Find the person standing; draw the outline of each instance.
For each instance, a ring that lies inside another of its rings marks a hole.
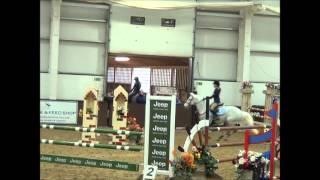
[[[135,83],[133,87],[129,92],[129,96],[128,97],[130,103],[132,98],[132,97],[136,95],[140,92],[141,84],[138,77],[136,77],[134,78],[135,82]]]

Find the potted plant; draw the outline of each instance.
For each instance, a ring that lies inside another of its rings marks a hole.
[[[233,162],[235,166],[237,175],[236,179],[239,180],[263,180],[268,178],[269,172],[268,168],[269,160],[262,155],[264,154],[258,152],[248,151],[247,156],[247,158],[244,158],[245,151],[240,150],[236,160]]]
[[[127,120],[128,126],[127,130],[132,131],[134,131],[143,132],[144,130],[137,121],[135,117],[128,117],[128,122]],[[131,140],[135,141],[136,144],[140,144],[142,142],[140,142],[142,138],[140,137],[143,135],[130,135],[129,134],[128,139]]]

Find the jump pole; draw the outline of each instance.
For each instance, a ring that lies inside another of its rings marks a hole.
[[[209,98],[206,98],[206,119],[209,120]],[[208,137],[209,127],[205,127],[205,146],[208,146]]]
[[[119,145],[103,144],[87,143],[75,142],[59,140],[52,140],[44,139],[40,139],[40,143],[43,144],[47,144],[64,145],[68,146],[85,147],[97,148],[110,149],[120,150],[131,151],[142,151],[143,149],[143,147],[141,146],[125,146]]]
[[[50,129],[63,130],[70,131],[87,132],[93,132],[98,133],[113,134],[130,135],[141,135],[144,133],[142,132],[133,131],[121,130],[117,130],[101,128],[89,128],[79,127],[67,126],[51,125],[43,124],[39,126],[41,127],[40,128],[46,129]]]
[[[221,131],[236,130],[241,130],[246,129],[244,130],[251,129],[261,129],[269,127],[265,125],[266,126],[259,125],[257,126],[239,126],[223,127],[210,127],[209,129],[212,131]]]
[[[276,133],[276,129],[278,113],[278,107],[279,109],[277,99],[274,100],[277,101],[273,103],[273,109],[272,107],[271,111],[274,110],[275,115],[273,116],[276,116],[272,118],[272,136],[271,141],[272,139],[271,148],[270,165],[270,179],[273,179],[274,175],[274,165],[275,149]]]
[[[250,134],[249,130],[247,130],[245,131],[244,146],[244,152],[245,150],[244,155],[244,159],[246,160],[245,162],[245,166],[249,165],[248,164],[248,157],[249,143],[249,138]]]
[[[218,143],[210,145],[207,146],[212,148],[219,147],[224,147],[237,146],[241,146],[245,144],[243,143],[229,143],[223,144]]]
[[[234,160],[237,158],[224,158],[226,159],[222,159],[218,160],[220,159],[216,160],[219,162],[217,163],[229,162]]]

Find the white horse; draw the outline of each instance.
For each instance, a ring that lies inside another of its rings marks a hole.
[[[221,123],[225,126],[252,126],[254,125],[254,121],[250,113],[243,111],[236,107],[232,106],[221,106],[217,108],[217,114],[215,115],[214,116],[212,112],[209,112],[209,124],[211,125],[212,121],[216,122]],[[186,108],[190,105],[195,105],[197,108],[199,115],[199,120],[202,120],[206,118],[206,105],[205,100],[201,100],[200,96],[193,93],[192,92],[184,105]],[[259,134],[259,131],[256,129],[251,129],[251,134],[255,134],[253,135]],[[227,133],[229,137],[231,135],[229,130]],[[218,138],[220,139],[224,136],[223,135]]]

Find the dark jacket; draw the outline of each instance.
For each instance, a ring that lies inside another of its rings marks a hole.
[[[139,81],[136,81],[134,85],[134,86],[131,91],[133,91],[135,93],[139,93],[140,92],[141,84]]]
[[[214,103],[219,103],[217,104],[221,103],[220,99],[220,95],[221,89],[220,87],[216,88],[215,88],[212,97],[211,95],[211,99],[213,96],[214,100]]]

